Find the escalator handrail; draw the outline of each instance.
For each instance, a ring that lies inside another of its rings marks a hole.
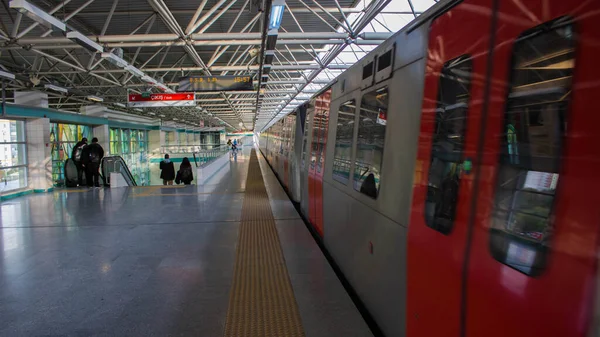
[[[132,186],[137,186],[135,179],[132,174],[128,167],[127,163],[125,161],[122,157],[117,155],[112,155],[114,156],[106,156],[102,158],[101,165],[101,174],[105,183],[105,185],[108,180],[104,175],[104,171],[105,163],[109,158],[116,158],[116,161],[120,162],[121,166],[126,170],[120,172],[127,175],[127,178],[129,178]]]

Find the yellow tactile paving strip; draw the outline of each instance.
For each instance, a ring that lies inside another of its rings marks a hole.
[[[224,337],[267,337],[305,336],[296,302],[283,256],[277,231],[256,153],[253,149],[250,158],[246,189],[242,210],[242,219],[238,242],[234,272],[224,333]]]

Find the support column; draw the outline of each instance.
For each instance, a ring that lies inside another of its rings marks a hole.
[[[98,143],[102,146],[103,150],[104,148],[105,156],[112,155],[113,155],[110,151],[110,133],[109,126],[107,125],[101,125],[99,126],[94,126],[93,129],[93,136],[97,138],[98,138]],[[88,144],[91,144],[91,139],[88,139]]]
[[[160,173],[159,164],[163,157],[162,148],[165,144],[165,132],[160,130],[152,130],[148,132],[148,142],[150,174],[150,185],[161,185],[162,181],[160,178]]]
[[[161,152],[161,148],[165,143],[165,134],[163,131],[157,130],[152,130],[148,132],[148,149],[151,154],[160,154]]]
[[[37,193],[53,191],[52,174],[51,147],[50,144],[50,120],[47,118],[38,118],[36,119],[27,119],[25,123],[27,138],[28,188],[32,189]]]

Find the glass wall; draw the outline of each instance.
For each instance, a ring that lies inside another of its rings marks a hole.
[[[84,137],[88,138],[88,141],[91,142],[92,137],[92,127],[84,125],[65,124],[55,123],[50,123],[50,137],[51,147],[52,169],[52,178],[54,186],[60,186],[64,185],[64,162],[70,157],[75,144]]]
[[[221,145],[221,141],[220,132],[214,132],[210,131],[212,132],[202,132],[200,135],[200,142],[202,149],[210,149],[217,146]]]
[[[0,191],[3,192],[27,187],[27,163],[26,148],[25,127],[23,121],[5,120],[0,120],[0,180],[1,178]]]
[[[148,142],[147,144],[148,135],[147,131],[143,130],[112,128],[110,130],[110,155],[120,156],[124,159],[134,178],[138,186],[142,186],[149,185],[150,181],[150,170],[148,156]]]

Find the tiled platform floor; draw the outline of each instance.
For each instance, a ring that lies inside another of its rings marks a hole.
[[[30,195],[1,203],[0,217],[0,336],[223,336],[233,273],[233,268],[248,170],[249,147],[245,147],[244,152],[205,185],[172,188],[150,187],[92,190],[59,191],[47,194]],[[261,168],[290,278],[306,336],[370,336],[371,333],[271,171],[259,154]]]

